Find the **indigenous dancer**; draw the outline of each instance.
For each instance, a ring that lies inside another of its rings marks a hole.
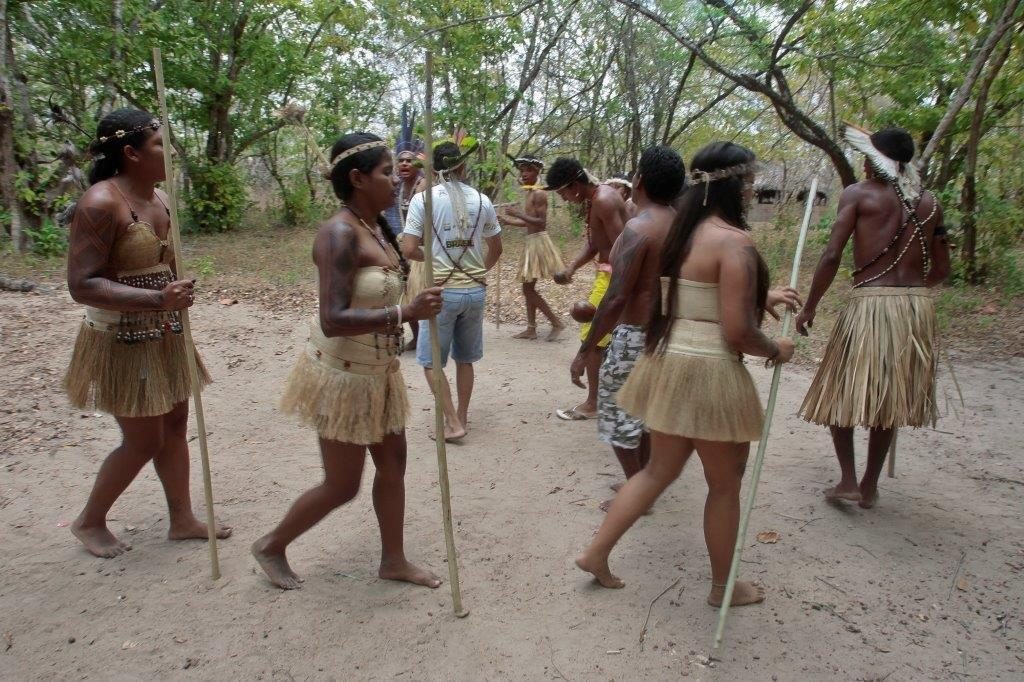
[[[312,254],[319,273],[319,317],[311,321],[309,340],[286,384],[281,407],[317,430],[325,481],[300,495],[277,527],[254,543],[251,551],[271,581],[282,589],[299,588],[302,581],[286,562],[286,546],[358,493],[367,449],[376,467],[372,497],[380,529],[382,548],[378,577],[436,588],[442,582],[431,572],[408,562],[403,547],[405,491],[407,395],[398,360],[403,347],[402,321],[424,319],[440,310],[440,290],[433,287],[422,292],[410,303],[400,305],[404,275],[395,237],[377,217],[393,201],[392,159],[385,142],[367,132],[342,136],[332,147],[329,178],[344,207],[319,228]]]
[[[769,339],[759,328],[763,313],[775,302],[768,297],[768,269],[747,232],[745,209],[751,198],[756,156],[750,151],[730,142],[715,142],[701,149],[691,163],[690,182],[661,254],[661,305],[655,306],[646,338],[646,350],[616,398],[621,409],[645,422],[651,433],[651,457],[647,466],[624,483],[592,543],[577,560],[578,567],[593,574],[603,587],[622,587],[624,583],[609,571],[608,556],[621,536],[648,509],[664,489],[677,478],[690,454],[696,449],[709,485],[703,525],[711,562],[712,584],[707,602],[717,607],[723,598],[740,516],[739,490],[751,441],[760,438],[763,414],[756,388],[742,361],[742,354],[761,356],[777,363],[789,361],[795,348],[790,338]],[[743,581],[736,583],[732,605],[763,601],[764,589]]]
[[[582,387],[580,379],[593,353],[599,355],[596,342],[612,331],[612,340],[600,366],[598,390],[598,433],[601,440],[611,446],[628,480],[643,468],[649,457],[649,440],[642,421],[629,415],[617,405],[615,395],[626,381],[644,347],[646,327],[654,302],[659,299],[659,264],[664,243],[676,212],[669,204],[685,185],[685,166],[679,155],[668,146],[656,146],[643,151],[634,181],[639,215],[628,222],[611,250],[612,275],[607,293],[597,309],[586,337],[570,369],[572,383]],[[607,511],[611,501],[600,504],[601,511]],[[614,484],[612,489],[617,490],[622,484]]]
[[[620,193],[611,186],[600,184],[577,160],[563,157],[556,160],[547,173],[545,190],[554,191],[565,201],[580,205],[585,212],[586,238],[585,248],[565,270],[554,275],[555,283],[568,284],[577,270],[596,257],[597,268],[589,299],[590,305],[598,306],[603,298],[610,282],[612,269],[609,260],[609,254],[627,219],[626,208]],[[589,354],[586,367],[588,394],[586,401],[569,409],[557,409],[556,414],[560,419],[573,421],[595,419],[597,410],[598,371],[601,363],[601,354],[611,341],[611,335],[598,338],[597,346],[600,352]],[[589,322],[581,325],[580,341],[586,340],[591,326]]]
[[[425,188],[426,181],[416,162],[423,149],[423,143],[413,138],[414,115],[410,118],[407,104],[403,106],[400,134],[395,149],[398,182],[395,188],[394,204],[385,212],[390,230],[401,239],[410,202],[413,196]],[[406,290],[406,301],[412,301],[424,289],[423,262],[410,261]],[[412,338],[404,350],[409,351],[415,350],[418,337],[419,326],[417,321],[409,320],[408,324],[412,332]]]
[[[169,509],[169,540],[207,539],[207,526],[193,515],[189,487],[189,457],[186,436],[191,386],[180,312],[194,303],[194,280],[176,280],[173,253],[168,241],[170,223],[166,196],[154,186],[165,179],[164,156],[158,121],[146,111],[119,108],[102,119],[91,148],[95,161],[89,175],[90,186],[72,212],[67,278],[71,297],[87,307],[64,383],[72,406],[81,409],[97,409],[114,415],[122,434],[122,442],[103,462],[85,507],[70,528],[91,554],[109,559],[132,548],[112,534],[105,523],[108,510],[151,459],[164,489]],[[232,530],[225,526],[217,528],[217,537],[227,538]],[[203,385],[211,380],[197,356]]]
[[[501,224],[527,228],[527,235],[520,262],[518,279],[521,283],[526,304],[527,329],[512,338],[536,340],[536,314],[538,309],[550,321],[551,329],[546,340],[555,341],[566,327],[535,288],[538,280],[551,278],[565,267],[558,249],[552,241],[546,229],[548,203],[547,194],[538,184],[538,177],[544,166],[543,160],[532,157],[522,157],[514,160],[519,171],[522,188],[526,194],[524,211],[514,206],[499,214]]]
[[[630,178],[625,174],[620,173],[614,175],[603,183],[617,188],[625,203],[628,218],[637,217],[638,208],[632,197],[633,195],[633,184]]]
[[[433,228],[432,253],[435,286],[444,287],[442,309],[437,318],[437,330],[442,359],[442,374],[450,353],[456,364],[457,409],[453,402],[447,378],[443,376],[441,401],[445,417],[444,439],[450,442],[460,441],[467,434],[468,412],[474,381],[474,363],[483,358],[483,329],[487,273],[497,262],[502,252],[501,231],[493,205],[488,197],[465,183],[467,158],[475,147],[462,153],[454,142],[444,142],[434,148],[433,163],[441,183],[432,188],[432,210]],[[412,260],[424,260],[423,237],[425,206],[425,192],[416,195],[411,202],[402,245],[405,256]],[[422,321],[417,349],[417,361],[424,369],[428,385],[433,389],[431,341],[427,321]]]
[[[800,410],[805,420],[830,427],[841,471],[840,483],[824,493],[828,499],[857,501],[864,508],[872,508],[878,499],[877,484],[896,427],[934,425],[937,419],[935,391],[937,325],[931,289],[949,276],[950,256],[941,207],[932,193],[922,191],[913,163],[914,142],[904,129],[890,128],[871,134],[848,125],[845,138],[866,156],[864,167],[866,179],[843,190],[831,236],[815,272],[807,304],[796,320],[796,330],[805,335],[815,318],[817,304],[830,286],[838,270],[845,245],[852,235],[854,244],[853,296],[834,326],[820,366]],[[867,468],[858,486],[854,459],[853,426],[870,429]]]

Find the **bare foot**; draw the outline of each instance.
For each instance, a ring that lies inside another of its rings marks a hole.
[[[89,552],[95,556],[103,558],[112,558],[132,549],[131,545],[117,539],[109,530],[105,524],[100,526],[84,526],[79,518],[72,523],[70,529],[73,534],[85,547]]]
[[[420,568],[404,559],[402,561],[386,564],[382,562],[377,575],[382,579],[406,582],[435,589],[443,583],[438,577],[428,570]]]
[[[168,540],[177,541],[191,539],[208,539],[209,536],[207,524],[200,521],[193,515],[188,515],[191,517],[172,521],[168,534]],[[216,537],[219,539],[225,539],[231,536],[233,528],[226,525],[218,524],[216,528]]]
[[[762,586],[746,581],[736,581],[732,595],[731,606],[739,606],[753,604],[762,602],[765,598],[765,591]],[[721,606],[724,599],[725,590],[725,586],[712,585],[712,588],[707,600],[710,605],[716,607]]]
[[[861,498],[858,503],[861,508],[870,509],[874,507],[877,503],[879,496],[877,488],[873,489],[862,488],[860,492]]]
[[[851,487],[845,486],[840,484],[824,492],[825,498],[830,501],[843,500],[857,502],[861,501],[861,491],[855,486]]]
[[[270,554],[265,551],[267,541],[262,538],[251,545],[251,552],[258,563],[272,583],[284,590],[299,589],[303,580],[290,567],[284,553],[278,554]]]
[[[555,341],[559,338],[565,329],[565,325],[560,322],[556,324],[553,323],[550,331],[545,340],[549,342]]]
[[[605,513],[608,512],[615,498],[611,498],[604,501],[599,504],[599,510]],[[653,508],[649,508],[644,512],[643,516],[652,515],[653,513]]]
[[[625,583],[611,573],[606,560],[599,560],[593,559],[584,554],[576,559],[575,563],[580,569],[593,575],[596,581],[603,587],[613,589],[618,589],[624,587]]]
[[[444,438],[446,443],[459,443],[469,432],[463,427],[457,427],[457,428],[446,425],[444,429]],[[432,440],[436,440],[436,434],[431,433],[428,437]]]
[[[533,340],[537,339],[536,327],[528,327],[524,331],[520,333],[513,336],[512,338],[515,339]]]

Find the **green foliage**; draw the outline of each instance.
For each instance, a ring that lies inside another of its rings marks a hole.
[[[207,255],[201,255],[190,261],[188,271],[194,274],[199,278],[206,279],[211,278],[216,272],[214,257]]]
[[[51,258],[61,256],[67,252],[68,240],[66,231],[49,218],[44,218],[37,229],[27,228],[25,230],[31,241],[31,250],[35,255],[45,258]]]
[[[246,186],[239,170],[233,165],[225,163],[197,163],[188,169],[191,188],[187,198],[187,219],[185,224],[187,229],[196,232],[212,233],[229,231],[238,227],[243,213],[249,202]]]

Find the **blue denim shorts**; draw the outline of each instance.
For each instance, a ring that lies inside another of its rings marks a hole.
[[[442,307],[436,318],[441,356],[442,367],[446,367],[449,354],[455,362],[466,364],[476,362],[483,358],[483,326],[485,306],[486,288],[482,287],[444,289],[442,293]],[[421,319],[416,351],[418,365],[429,369],[432,365],[431,348],[428,321]]]

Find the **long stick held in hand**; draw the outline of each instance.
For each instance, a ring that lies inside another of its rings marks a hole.
[[[782,371],[782,364],[775,364],[762,432],[754,463],[746,506],[741,517],[736,539],[733,557],[719,616],[714,642],[715,650],[720,647],[723,636],[730,604],[732,599],[749,522],[754,506],[761,471],[765,454]],[[796,287],[798,279],[800,263],[808,229],[818,182],[816,176],[812,181],[806,204],[805,211],[794,257],[789,286]],[[781,336],[788,336],[791,319],[791,314],[787,309],[783,317]]]
[[[185,349],[190,376],[200,448],[207,518],[211,573],[214,581],[220,578],[213,496],[205,422],[201,393],[201,388],[193,338],[191,332],[188,307],[180,310],[185,344]],[[170,238],[174,256],[177,279],[185,279],[177,206],[177,195],[174,181],[169,120],[166,101],[160,48],[153,48],[154,72],[162,122],[161,131],[164,153],[165,179],[164,187],[169,199],[170,227]]]
[[[451,590],[455,615],[461,618],[469,615],[462,605],[456,549],[453,532],[449,482],[444,434],[444,416],[441,400],[444,379],[436,318],[432,316],[428,321],[431,350],[435,424],[435,439],[439,473],[439,484]],[[424,139],[426,151],[424,165],[427,184],[424,194],[424,261],[425,279],[430,287],[435,282],[433,268],[432,245],[434,234],[432,207],[433,163],[433,150],[432,129],[433,59],[432,52],[427,50],[425,60],[426,94],[424,116]]]

